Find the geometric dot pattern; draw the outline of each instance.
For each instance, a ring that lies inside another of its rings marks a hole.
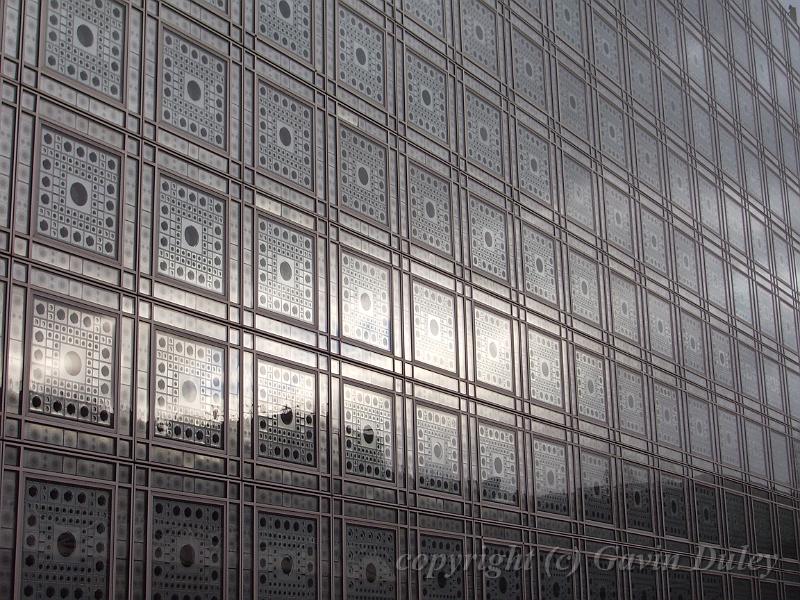
[[[502,176],[504,168],[503,161],[501,114],[498,108],[468,90],[465,94],[466,136],[466,153],[468,159],[477,163],[494,175]],[[473,0],[479,3],[481,0]]]
[[[550,304],[555,304],[558,297],[557,288],[558,270],[556,266],[555,251],[555,240],[548,236],[527,226],[522,226],[522,244],[525,292]]]
[[[158,239],[157,266],[158,274],[214,294],[223,294],[225,289],[226,215],[226,203],[221,199],[171,178],[161,175],[160,180],[158,210]]]
[[[578,49],[582,49],[582,26],[581,3],[577,0],[560,0],[554,11],[554,26],[555,32],[569,44]]]
[[[589,452],[583,452],[581,456],[581,468],[582,490],[585,516],[590,520],[608,523],[613,522],[610,470],[610,462],[608,458]]]
[[[693,454],[708,458],[713,458],[712,433],[709,417],[709,409],[706,403],[698,399],[690,397],[687,402],[688,406],[688,415],[690,434],[690,448]]]
[[[681,334],[683,350],[684,365],[688,368],[701,373],[705,373],[705,349],[703,330],[701,321],[687,313],[683,313],[681,317]]]
[[[444,2],[441,0],[404,0],[403,7],[405,13],[415,19],[440,38],[444,38],[445,32],[445,17]]]
[[[312,0],[261,0],[258,5],[259,9],[258,20],[259,31],[264,38],[297,56],[308,63],[311,59],[313,27],[312,14]]]
[[[619,427],[626,431],[640,435],[645,435],[646,429],[645,412],[643,394],[643,379],[640,373],[621,367],[616,368],[616,379],[617,387],[616,396],[619,414]]]
[[[339,131],[339,150],[340,158],[338,162],[340,195],[343,208],[369,218],[383,226],[389,225],[387,191],[388,187],[387,150],[378,143],[367,138],[346,127],[341,127]]]
[[[342,332],[344,336],[386,351],[391,349],[392,308],[390,290],[390,270],[354,255],[343,253],[341,257],[341,298]]]
[[[464,559],[463,554],[463,541],[455,539],[424,535],[420,537],[420,555],[430,557],[430,568],[423,571],[421,586],[421,598],[428,600],[462,600],[465,594],[464,583],[464,569],[459,567]]]
[[[656,421],[657,438],[658,442],[664,444],[679,448],[681,447],[681,422],[679,412],[679,404],[676,389],[658,383],[654,383],[653,387],[654,403],[654,407],[656,415]]]
[[[520,558],[519,550],[513,547],[487,544],[484,549],[484,555],[489,565],[497,565],[498,572],[493,576],[486,574],[485,584],[486,598],[502,598],[510,600],[523,600],[523,577],[522,570],[515,567],[515,560]]]
[[[602,358],[582,351],[575,351],[575,376],[578,411],[580,415],[603,422],[607,422],[607,413],[605,393],[605,385],[604,362]]]
[[[258,164],[266,172],[308,190],[314,190],[314,138],[313,107],[262,81],[259,85],[258,102],[259,117],[258,124]]]
[[[220,57],[205,50],[170,31],[165,31],[163,37],[163,48],[161,69],[160,116],[163,122],[216,148],[224,149],[227,144],[227,101],[228,79],[226,62]]]
[[[406,56],[406,90],[409,118],[412,124],[445,143],[448,139],[447,92],[445,72],[415,54],[409,52]]]
[[[414,355],[416,360],[450,372],[456,372],[456,344],[455,299],[450,295],[435,288],[414,281],[412,285],[414,324]]]
[[[33,299],[31,325],[29,359],[28,405],[31,412],[98,425],[109,426],[113,424],[117,396],[116,363],[115,350],[117,323],[115,318],[39,297]]]
[[[430,247],[435,250],[449,256],[452,252],[452,220],[450,190],[450,185],[447,180],[434,174],[413,162],[409,162],[408,171],[408,191],[411,229],[411,237],[415,240]]]
[[[534,489],[536,510],[563,515],[569,515],[569,499],[567,477],[566,449],[563,445],[534,438]]]
[[[110,563],[111,493],[107,491],[49,481],[27,480],[24,492],[23,547],[18,549],[22,559],[21,598],[43,600],[54,598],[90,598],[99,600],[107,598],[111,569]]]
[[[625,462],[623,466],[624,489],[627,527],[648,531],[652,531],[652,518],[651,483],[647,469]]]
[[[642,244],[644,251],[644,263],[666,275],[667,270],[666,245],[663,220],[647,211],[641,211]]]
[[[258,264],[257,275],[258,307],[305,323],[313,323],[316,314],[314,281],[315,275],[315,244],[312,236],[269,219],[258,216]]]
[[[579,563],[572,554],[554,554],[543,549],[538,552],[539,572],[548,574],[539,578],[539,599],[544,600],[561,600],[574,597],[575,573]]]
[[[46,0],[45,7],[47,27],[44,48],[45,62],[48,68],[62,76],[118,101],[123,100],[124,84],[126,22],[127,18],[125,5],[114,0],[98,0],[92,3],[79,0]]]
[[[349,524],[346,529],[346,546],[347,568],[346,576],[347,598],[353,600],[394,600],[397,594],[396,587],[395,561],[396,549],[395,532],[391,530],[360,526]]]
[[[41,131],[38,189],[36,208],[36,231],[38,235],[112,259],[117,259],[118,232],[121,191],[121,160],[119,156],[56,130],[42,126]]]
[[[673,335],[672,316],[670,304],[655,296],[649,294],[648,299],[648,312],[650,343],[650,349],[655,353],[668,358],[672,358],[674,353],[673,344]]]
[[[485,423],[480,423],[479,428],[479,444],[481,495],[484,500],[514,505],[518,504],[517,481],[517,465],[515,432]]]
[[[611,297],[613,324],[613,331],[619,335],[635,342],[639,341],[639,323],[637,299],[637,285],[612,273],[611,278]]]
[[[259,360],[257,381],[258,399],[258,440],[259,456],[272,459],[313,466],[316,459],[316,395],[315,376],[308,372],[264,360]]]
[[[595,224],[594,196],[591,172],[584,166],[572,158],[564,157],[562,163],[564,183],[564,203],[566,215],[589,230],[594,232]]]
[[[494,386],[501,389],[511,391],[513,384],[513,356],[511,344],[511,323],[509,319],[475,306],[473,311],[474,323],[476,378],[478,382]]]
[[[151,586],[153,600],[165,600],[175,598],[201,598],[205,600],[222,600],[223,583],[224,523],[222,507],[166,498],[154,498],[151,516],[152,532],[152,544],[149,549],[152,556]]]
[[[569,277],[571,294],[572,310],[575,315],[596,324],[600,324],[601,314],[597,265],[594,261],[576,253],[569,252]]]
[[[541,202],[551,204],[551,191],[549,146],[547,142],[524,126],[519,126],[517,132],[517,160],[519,175],[519,183],[522,190]]]
[[[344,453],[346,473],[386,481],[394,481],[393,439],[394,433],[392,398],[388,395],[349,385],[344,385],[344,411],[343,426],[345,445]]]
[[[512,32],[513,58],[513,71],[515,91],[526,98],[538,107],[544,108],[546,104],[544,69],[544,55],[541,47],[514,28]]]
[[[385,101],[385,43],[383,31],[379,29],[352,11],[339,5],[337,15],[337,75],[340,81],[372,101],[382,105]]]
[[[695,485],[695,494],[696,510],[698,533],[698,537],[701,542],[715,544],[719,544],[719,531],[717,507],[717,497],[715,489],[710,487],[699,485]]]
[[[600,142],[603,153],[620,165],[627,166],[628,162],[627,155],[627,148],[625,132],[625,122],[623,114],[616,105],[601,97],[598,104],[598,123],[600,131]]]
[[[494,10],[479,0],[465,0],[461,5],[461,24],[462,48],[465,55],[491,73],[496,73],[498,66],[498,56],[496,26],[496,15]]]
[[[420,488],[461,495],[461,479],[458,418],[455,414],[418,404],[416,409],[417,475]]]
[[[686,538],[688,535],[688,529],[686,511],[685,485],[683,480],[678,478],[662,475],[661,482],[665,534],[669,536]]]
[[[535,401],[540,402],[560,408],[563,406],[562,391],[562,378],[561,345],[559,339],[542,333],[536,330],[528,329],[528,361],[531,399]]]
[[[508,243],[506,231],[506,220],[505,213],[486,202],[479,200],[473,196],[470,200],[470,243],[473,268],[505,281],[508,277]]]
[[[609,242],[616,245],[630,253],[633,253],[632,228],[631,220],[630,201],[628,197],[623,193],[612,187],[606,185],[605,192],[606,224],[606,235]]]
[[[266,513],[259,513],[258,530],[258,600],[265,600],[277,597],[289,600],[303,598],[316,593],[317,581],[317,523],[311,519]]]
[[[155,343],[155,428],[156,436],[207,447],[223,448],[225,421],[225,353],[222,348],[165,332],[157,331]]]

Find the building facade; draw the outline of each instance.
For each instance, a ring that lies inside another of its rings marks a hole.
[[[448,599],[786,599],[800,598],[797,528],[800,472],[800,157],[800,31],[774,0],[4,0],[0,4],[0,386],[0,598],[203,600],[333,598],[351,600]]]

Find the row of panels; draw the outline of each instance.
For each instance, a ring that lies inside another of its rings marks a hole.
[[[0,546],[0,593],[19,598],[154,598],[308,598],[329,597],[372,600],[417,597],[444,599],[511,597],[521,599],[627,598],[641,600],[661,594],[674,600],[702,597],[707,600],[762,598],[792,598],[797,589],[774,582],[796,568],[797,548],[795,511],[725,492],[726,514],[718,513],[712,496],[696,485],[698,519],[724,519],[731,537],[746,540],[747,522],[751,519],[756,545],[741,557],[716,558],[701,548],[695,556],[687,546],[658,551],[632,540],[628,545],[611,540],[604,542],[591,533],[582,541],[542,530],[537,534],[515,528],[436,516],[430,511],[374,510],[358,503],[347,505],[321,497],[297,495],[288,501],[264,488],[244,486],[245,500],[239,499],[240,486],[137,468],[135,487],[125,482],[131,471],[94,468],[104,479],[85,478],[86,461],[24,450],[25,469],[13,467],[21,451],[7,445],[0,500],[3,535]],[[681,501],[672,493],[664,498],[665,513]],[[179,486],[197,488],[192,496]]]
[[[739,404],[723,392],[713,394],[659,370],[625,359],[608,360],[597,346],[574,335],[570,344],[545,330],[516,324],[492,309],[471,302],[472,322],[465,347],[456,345],[453,321],[441,312],[447,295],[418,281],[412,293],[428,302],[415,305],[412,332],[415,364],[402,367],[390,358],[380,361],[363,347],[392,333],[381,330],[366,309],[378,310],[377,294],[363,289],[343,290],[352,300],[351,314],[344,319],[343,340],[328,354],[293,345],[278,337],[239,332],[203,318],[159,304],[141,303],[136,325],[132,306],[123,299],[124,311],[119,315],[119,297],[38,269],[29,270],[34,289],[11,287],[7,374],[6,431],[18,438],[89,448],[107,454],[132,457],[131,436],[173,449],[172,457],[183,452],[205,454],[217,470],[226,473],[225,456],[272,462],[287,470],[299,466],[317,472],[363,477],[395,486],[403,481],[398,472],[418,472],[427,489],[460,494],[466,477],[480,469],[482,498],[520,506],[520,490],[541,474],[527,459],[530,443],[523,434],[531,425],[522,416],[534,416],[537,429],[563,441],[565,425],[583,431],[603,444],[611,440],[732,477],[790,488],[800,466],[799,447],[777,410],[786,410],[775,399],[786,396],[794,416],[800,374],[787,370],[785,385],[779,361],[762,358],[763,377],[755,353],[739,345],[741,382],[754,397]],[[566,486],[567,447],[542,442],[542,455],[560,456],[561,486]],[[718,338],[713,349],[733,376],[730,339]],[[448,363],[469,371],[471,383],[445,377]],[[465,396],[478,400],[478,421],[468,420]],[[767,380],[765,404],[756,403],[762,377]],[[686,337],[689,350],[699,342],[691,328]],[[417,409],[405,405],[405,395],[423,402]],[[404,447],[417,458],[406,466]],[[63,299],[67,290],[83,301]],[[415,430],[416,446],[404,436]],[[418,383],[402,382],[401,375],[414,377]],[[523,383],[514,383],[524,365]]]

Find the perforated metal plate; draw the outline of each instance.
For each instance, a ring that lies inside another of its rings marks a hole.
[[[631,219],[630,199],[623,193],[615,188],[608,186],[604,186],[604,194],[606,218],[606,234],[609,242],[633,254],[633,248],[632,233],[633,229]]]
[[[89,598],[100,600],[108,598],[108,588],[111,577],[111,555],[112,497],[111,492],[78,485],[30,479],[25,483],[22,533],[24,542],[18,550],[21,556],[21,598],[36,600],[55,598]]]
[[[713,328],[710,333],[712,356],[712,362],[715,380],[720,383],[729,387],[733,387],[733,367],[731,357],[731,341],[729,336]]]
[[[738,420],[734,414],[720,410],[717,415],[719,433],[720,455],[721,461],[725,464],[736,467],[741,467],[740,448],[740,438]]]
[[[577,0],[561,0],[558,5],[554,10],[554,26],[556,33],[568,43],[577,49],[582,49],[582,26],[581,3]]]
[[[681,448],[681,424],[677,391],[671,387],[657,382],[653,384],[653,393],[656,421],[657,439],[659,443]]]
[[[516,151],[519,181],[519,185],[523,191],[542,203],[551,204],[550,147],[548,142],[524,126],[518,126],[517,131],[517,146]]]
[[[443,142],[447,142],[449,137],[447,109],[447,77],[445,72],[416,54],[409,51],[406,55],[406,91],[408,118],[413,125],[437,139]]]
[[[705,373],[705,346],[703,328],[702,324],[700,320],[686,313],[681,313],[681,335],[683,354],[683,362],[686,367],[701,373]]]
[[[613,523],[612,489],[611,484],[611,464],[608,458],[594,453],[584,452],[581,455],[581,478],[584,513],[587,519],[607,523]]]
[[[394,469],[394,414],[391,396],[351,385],[345,384],[343,388],[343,415],[345,470],[348,474],[385,481],[393,481],[395,476]]]
[[[485,570],[485,590],[486,598],[505,598],[509,600],[523,600],[523,577],[522,570],[515,567],[516,562],[520,557],[520,550],[514,547],[491,544],[487,544],[484,549],[484,555],[488,565],[497,565],[495,573],[493,569]]]
[[[569,218],[593,232],[595,228],[595,217],[594,194],[591,172],[583,165],[570,157],[564,157],[562,164],[564,183],[564,202],[566,214]]]
[[[595,324],[600,324],[601,316],[597,263],[577,253],[569,252],[569,277],[572,307],[574,314]]]
[[[600,142],[602,150],[609,158],[622,165],[627,166],[628,162],[627,151],[627,139],[625,133],[625,124],[623,113],[611,101],[601,97],[598,102],[598,122],[600,134]]]
[[[575,559],[573,555],[562,554],[541,550],[538,553],[538,562],[539,572],[547,575],[539,577],[539,599],[544,600],[561,600],[574,598],[574,576],[576,569]]]
[[[719,544],[720,537],[719,532],[717,501],[717,497],[716,490],[707,486],[695,485],[695,497],[698,537],[701,542],[715,544]]]
[[[385,42],[384,32],[359,15],[340,4],[337,11],[337,75],[340,81],[370,100],[383,105],[386,101]]]
[[[420,538],[420,554],[429,557],[431,568],[424,571],[421,578],[421,592],[423,597],[429,600],[461,600],[464,596],[464,569],[460,568],[463,560],[463,541],[454,539],[435,536],[423,535]]]
[[[535,438],[533,445],[534,449],[534,490],[536,510],[540,511],[564,515],[569,515],[568,472],[566,458],[566,450],[563,445]]]
[[[651,351],[668,358],[672,358],[674,354],[673,338],[674,332],[671,309],[670,304],[660,298],[652,295],[648,295],[648,316],[650,347]]]
[[[583,80],[559,64],[558,73],[559,112],[562,125],[571,130],[576,134],[584,136],[588,135],[588,125],[586,91],[586,86]]]
[[[653,519],[651,489],[651,482],[648,469],[626,462],[623,467],[626,522],[628,527],[652,532],[653,524]]]
[[[494,206],[471,195],[469,207],[471,263],[473,267],[496,278],[504,280],[508,280],[508,241],[506,229],[506,214]]]
[[[617,575],[616,569],[612,563],[607,563],[596,560],[594,561],[589,560],[587,564],[589,591],[588,596],[589,600],[602,600],[608,598],[619,598]]]
[[[102,426],[112,426],[116,409],[117,383],[115,347],[118,323],[113,317],[41,297],[33,297],[29,357],[28,404],[30,412]]]
[[[666,245],[663,220],[647,211],[641,211],[641,230],[644,262],[649,266],[665,274],[667,270]]]
[[[311,235],[259,215],[258,220],[258,263],[257,278],[258,304],[259,308],[307,323],[313,323],[315,319],[315,288],[314,284],[315,260],[314,239]]]
[[[258,531],[258,600],[265,600],[278,597],[290,600],[312,597],[316,594],[318,584],[317,565],[318,556],[317,547],[317,522],[311,519],[263,512],[259,514]]]
[[[258,166],[269,174],[310,191],[314,190],[314,110],[312,106],[283,91],[261,80],[258,86]],[[290,0],[278,0],[281,5],[289,5]]]
[[[604,361],[602,357],[580,351],[575,351],[575,376],[578,413],[585,417],[601,421],[607,421],[606,390]]]
[[[480,469],[481,497],[485,500],[515,505],[519,503],[516,446],[515,433],[511,430],[486,423],[480,423],[478,430]]]
[[[725,506],[724,513],[726,517],[728,538],[728,545],[732,548],[741,549],[748,545],[748,533],[746,516],[744,498],[737,494],[725,492]]]
[[[205,600],[221,600],[223,591],[224,517],[222,506],[201,504],[188,501],[155,497],[153,501],[153,509],[151,515],[152,532],[151,551],[151,584],[153,600],[164,600],[176,597],[199,597]]]
[[[53,240],[112,259],[117,258],[120,203],[122,178],[120,156],[68,134],[43,125],[40,131],[40,148],[38,160],[38,180],[36,210],[36,233],[40,236]]]
[[[755,540],[755,550],[760,553],[768,554],[770,555],[774,553],[774,541],[772,533],[771,512],[769,503],[754,500],[752,505],[753,517],[753,528]]]
[[[689,437],[690,441],[690,448],[693,453],[702,457],[713,458],[713,432],[711,429],[709,414],[709,406],[704,402],[698,399],[690,397],[687,401],[690,433]]]
[[[696,292],[698,291],[698,274],[695,244],[692,239],[677,231],[674,233],[674,246],[675,250],[677,278],[679,283]]]
[[[315,375],[306,371],[265,360],[259,360],[257,370],[258,422],[258,453],[260,457],[312,466],[316,463],[317,441],[316,427],[317,421],[317,401]]]
[[[616,372],[616,398],[619,414],[619,424],[622,429],[639,435],[645,435],[646,431],[645,408],[643,394],[643,379],[641,374],[625,368],[617,367]]]
[[[497,107],[470,91],[465,91],[465,110],[466,150],[467,158],[498,177],[502,177],[504,172],[503,153],[503,130],[501,122],[501,113]]]
[[[212,448],[222,448],[224,444],[225,422],[225,361],[223,348],[159,330],[155,335],[155,352],[154,368],[155,404],[154,419],[156,436]]]
[[[227,147],[227,121],[228,113],[227,100],[228,80],[227,65],[224,59],[181,36],[169,30],[164,30],[163,37],[160,77],[160,118],[164,123],[209,145],[223,149]]]
[[[395,564],[396,549],[395,532],[391,530],[347,524],[346,540],[347,574],[346,572],[347,595],[348,600],[394,600],[397,594]]]
[[[125,88],[125,61],[127,30],[127,13],[125,5],[114,0],[100,0],[91,3],[78,0],[46,0],[44,13],[46,23],[46,35],[44,47],[44,60],[47,67],[59,75],[89,88],[95,92],[118,101],[123,99]]]
[[[558,269],[556,263],[556,243],[554,239],[531,228],[522,226],[522,243],[525,291],[530,295],[553,305],[558,300],[557,285],[557,277]]]
[[[613,325],[613,329],[616,334],[635,342],[639,341],[639,319],[637,294],[638,290],[636,284],[613,274],[610,279],[611,287],[611,298]]]
[[[535,43],[515,28],[512,31],[514,87],[516,92],[520,94],[539,108],[546,108],[546,83],[544,63],[544,54],[540,45]]]
[[[563,407],[561,344],[558,339],[535,330],[528,329],[528,363],[530,396],[533,400],[558,407]]]
[[[456,339],[455,300],[453,296],[433,287],[414,281],[412,285],[414,324],[414,356],[416,360],[450,372],[456,372]]]
[[[506,318],[476,306],[473,311],[475,338],[476,381],[507,390],[513,390],[513,357],[511,339],[511,321]]]
[[[371,219],[384,226],[389,225],[388,208],[388,180],[387,151],[382,145],[346,127],[340,127],[339,132],[339,192],[342,205],[347,209]]]
[[[226,201],[197,188],[163,174],[159,177],[157,254],[156,263],[158,274],[213,294],[221,294],[225,292],[226,218]]]
[[[461,480],[460,449],[458,419],[456,414],[422,405],[416,405],[416,436],[417,478],[420,487],[440,492],[462,494]]]
[[[665,535],[684,538],[688,536],[688,529],[686,513],[686,497],[685,484],[684,480],[670,476],[662,475],[661,479],[662,505],[664,520],[664,529]]]
[[[415,240],[432,248],[437,251],[447,255],[452,255],[452,217],[450,185],[448,181],[413,162],[409,162],[408,171],[408,190],[411,230],[411,237]]]
[[[264,38],[304,60],[309,63],[312,59],[313,37],[313,16],[311,0],[263,0],[259,1],[258,23],[259,31]]]
[[[441,0],[403,0],[403,9],[415,19],[441,38],[445,37],[444,25],[445,17],[444,2]]]
[[[342,331],[344,336],[383,350],[389,350],[391,346],[391,317],[390,274],[389,269],[355,255],[341,253],[341,285]]]
[[[491,8],[479,0],[464,0],[461,4],[461,25],[462,51],[466,56],[490,72],[496,73],[498,68],[498,57],[496,23],[496,14]]]

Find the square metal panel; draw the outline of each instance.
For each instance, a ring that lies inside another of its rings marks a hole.
[[[556,242],[552,237],[524,225],[522,229],[523,276],[526,293],[549,304],[555,304],[558,300],[558,277],[559,271],[556,261]]]
[[[309,324],[316,322],[315,269],[315,241],[313,236],[259,214],[258,219],[257,243],[257,304],[260,309]]]
[[[224,294],[226,281],[227,223],[227,205],[224,200],[197,187],[189,185],[173,177],[161,174],[158,181],[158,225],[156,258],[156,272],[161,276],[202,291],[218,295]]]
[[[21,557],[21,598],[40,600],[55,598],[107,598],[113,565],[111,561],[112,496],[110,491],[50,480],[28,479],[25,483],[23,504],[21,508],[23,545],[17,549]]]
[[[578,0],[561,0],[554,8],[554,20],[555,32],[569,44],[580,51],[583,47],[582,16],[581,5],[583,4]]]
[[[613,522],[612,488],[611,479],[611,463],[607,457],[590,452],[581,452],[581,485],[585,517],[589,520],[609,523]]]
[[[633,228],[631,216],[631,205],[629,197],[612,186],[604,185],[604,194],[606,221],[606,236],[609,242],[625,250],[630,254],[634,254],[633,237]]]
[[[600,600],[606,598],[620,598],[617,570],[613,563],[606,563],[599,560],[591,560],[587,562],[588,596],[589,600]]]
[[[114,317],[77,306],[41,297],[33,297],[30,324],[30,339],[28,359],[28,408],[33,413],[90,424],[109,427],[113,425],[117,401],[117,366],[116,351],[118,324]]]
[[[640,435],[646,435],[646,424],[645,403],[643,395],[643,376],[639,373],[623,367],[617,366],[616,371],[616,392],[615,397],[618,405],[619,425],[621,429]]]
[[[313,27],[314,23],[312,0],[260,0],[258,4],[258,30],[263,38],[306,62],[312,62],[313,42]]]
[[[533,474],[535,503],[537,511],[566,515],[569,515],[569,474],[567,465],[566,450],[564,445],[535,438],[533,443],[534,457]]]
[[[318,586],[318,549],[318,529],[316,520],[292,515],[285,515],[263,512],[258,515],[258,600],[264,600],[275,597],[297,598],[315,594]]]
[[[660,150],[658,139],[646,132],[643,127],[637,126],[635,132],[636,137],[634,149],[636,156],[637,173],[640,181],[659,192],[662,190],[662,176]]]
[[[365,18],[341,4],[337,6],[336,34],[336,73],[339,81],[371,101],[383,105],[386,101],[386,66],[385,33]]]
[[[740,449],[740,437],[738,419],[734,414],[721,410],[717,412],[718,427],[719,431],[718,435],[720,447],[720,458],[723,463],[737,468],[741,466]]]
[[[394,481],[395,475],[394,462],[394,413],[392,396],[349,384],[344,384],[343,389],[343,417],[342,421],[344,444],[345,473],[387,482]]]
[[[316,377],[313,373],[260,358],[257,364],[257,391],[258,457],[310,466],[316,465],[317,443],[317,402]]]
[[[154,404],[155,436],[208,448],[223,448],[225,438],[226,408],[226,383],[225,350],[220,347],[165,331],[157,331],[155,335],[154,378],[155,399]]]
[[[670,386],[655,382],[653,386],[654,408],[656,420],[657,439],[659,443],[681,448],[681,430],[682,424],[677,390]]]
[[[346,576],[347,596],[348,600],[395,600],[397,593],[396,558],[396,534],[392,530],[348,524],[346,530]]]
[[[653,511],[651,485],[651,479],[648,469],[629,463],[623,463],[623,471],[626,521],[628,527],[652,532]]]
[[[485,598],[506,598],[510,600],[522,600],[524,592],[523,587],[523,572],[521,568],[516,568],[517,562],[521,556],[521,549],[514,547],[487,543],[484,547],[484,556],[488,565],[497,565],[497,570],[484,571]]]
[[[361,257],[342,252],[340,264],[341,311],[342,335],[367,345],[386,351],[390,350],[392,345],[392,304],[390,280],[391,273],[388,268]]]
[[[588,136],[588,126],[586,85],[583,79],[559,64],[558,71],[558,84],[559,114],[561,125],[579,135]]]
[[[695,497],[698,537],[701,542],[713,544],[719,544],[720,540],[717,501],[717,494],[715,489],[707,486],[695,485]]]
[[[543,333],[537,330],[528,329],[528,364],[530,396],[532,400],[560,408],[563,407],[562,362],[561,353],[561,341],[557,338]]]
[[[482,500],[514,505],[519,505],[518,486],[516,436],[515,431],[481,421],[478,430],[481,493]]]
[[[594,261],[574,252],[569,252],[569,277],[572,309],[575,315],[598,325],[601,323],[601,309],[597,265]]]
[[[526,127],[520,125],[517,129],[517,146],[516,150],[519,184],[522,191],[538,201],[548,205],[552,204],[552,191],[550,157],[550,146],[547,141]]]
[[[744,497],[737,494],[725,492],[725,507],[724,514],[726,515],[728,538],[728,546],[737,549],[743,549],[748,543],[748,532]]]
[[[705,373],[705,352],[704,329],[702,321],[686,313],[681,313],[681,336],[683,355],[683,363],[685,367],[701,373]]]
[[[666,244],[664,225],[663,220],[647,210],[641,210],[641,232],[644,263],[666,275],[667,271]]]
[[[673,358],[674,354],[673,338],[675,333],[673,328],[672,309],[669,303],[654,295],[648,295],[647,301],[648,309],[648,323],[650,346],[651,351],[667,358]]]
[[[595,11],[592,15],[592,23],[595,61],[601,72],[617,84],[621,81],[620,60],[620,54],[618,36],[617,30],[604,18],[600,16],[599,11]]]
[[[524,97],[536,106],[543,109],[547,107],[546,90],[546,74],[544,52],[541,46],[533,41],[517,29],[513,27],[512,32],[514,92]]]
[[[465,108],[466,157],[497,177],[503,177],[504,173],[503,148],[503,134],[502,115],[498,107],[470,91],[466,91],[464,95]],[[479,4],[480,0],[473,0]]]
[[[627,140],[625,118],[622,112],[618,107],[619,103],[600,97],[598,101],[598,122],[600,145],[603,153],[622,166],[628,166]]]
[[[478,382],[508,391],[513,390],[513,366],[514,356],[512,351],[511,332],[511,321],[507,318],[479,307],[475,306],[473,312],[474,327],[475,377]]]
[[[699,292],[698,285],[698,273],[695,242],[692,239],[678,231],[675,231],[673,240],[675,251],[677,279],[680,284],[695,292]]]
[[[416,467],[418,484],[422,488],[440,492],[462,495],[461,475],[460,438],[458,416],[454,413],[433,408],[419,403],[416,408]]]
[[[445,72],[420,56],[411,52],[407,52],[405,57],[406,69],[406,82],[405,86],[408,118],[411,124],[435,138],[445,143],[449,140],[448,117],[447,84],[447,76]]]
[[[122,158],[118,154],[59,130],[43,125],[39,132],[38,177],[36,182],[35,229],[38,236],[67,245],[75,251],[86,251],[107,259],[118,259],[122,188]]]
[[[101,0],[91,3],[78,0],[47,0],[44,4],[43,19],[46,23],[43,33],[45,38],[43,49],[44,61],[47,68],[68,80],[86,87],[96,93],[121,103],[125,92],[127,23],[127,9],[125,4],[112,0]]]
[[[715,381],[732,389],[734,383],[733,374],[733,367],[731,349],[731,338],[724,333],[712,328],[710,336],[711,344],[711,355]]]
[[[476,269],[493,277],[504,281],[508,279],[508,239],[505,212],[491,204],[474,196],[470,196],[469,205],[469,224],[471,265]]]
[[[342,125],[339,129],[339,161],[337,166],[339,173],[339,195],[342,207],[356,214],[370,219],[385,227],[389,226],[388,199],[388,154],[385,146]]]
[[[606,388],[604,359],[600,356],[576,350],[575,355],[575,381],[578,412],[581,416],[603,422],[607,422]]]
[[[537,598],[544,600],[560,600],[574,598],[575,574],[577,567],[575,555],[558,553],[542,549],[537,552],[538,571],[543,575],[539,577],[539,594]]]
[[[439,37],[445,39],[445,8],[443,0],[403,0],[403,10],[413,18]]]
[[[217,149],[226,149],[228,142],[228,92],[229,82],[227,61],[184,37],[170,30],[163,30],[159,95],[161,121],[171,127]]]
[[[491,73],[496,73],[498,68],[498,44],[496,26],[497,16],[494,10],[480,0],[463,0],[460,4],[462,48],[463,54]]]
[[[315,187],[314,163],[315,147],[314,122],[314,110],[313,106],[293,96],[262,80],[258,84],[258,117],[257,156],[259,168],[269,175],[311,192]],[[279,0],[283,3],[287,3],[291,0]]]
[[[565,212],[568,217],[591,231],[595,231],[595,210],[594,189],[592,181],[592,173],[583,165],[570,157],[564,156],[562,165],[564,177],[564,200]]]
[[[413,162],[408,162],[407,182],[410,218],[411,238],[449,257],[453,252],[452,204],[450,183],[442,177]]]
[[[151,585],[153,597],[166,598],[198,595],[207,600],[220,600],[223,594],[225,545],[224,541],[226,528],[222,506],[202,504],[186,500],[155,497],[152,502],[151,523],[152,530],[151,555]]]
[[[457,345],[455,307],[455,297],[441,290],[414,280],[412,285],[413,309],[413,331],[414,359],[449,372],[455,372],[457,368]]]
[[[636,284],[613,273],[610,278],[613,329],[614,333],[635,342],[639,342],[639,316],[637,296],[638,288]]]
[[[465,593],[464,569],[459,567],[464,559],[463,541],[457,539],[428,535],[421,535],[419,540],[420,554],[429,557],[431,568],[424,570],[421,575],[421,595],[428,600],[461,600]]]
[[[710,459],[713,458],[713,440],[714,436],[711,427],[708,404],[696,398],[690,397],[687,402],[689,425],[689,430],[690,450],[696,455]]]
[[[662,475],[661,480],[662,502],[665,535],[684,538],[688,537],[688,529],[686,513],[686,495],[685,480],[670,476]]]

